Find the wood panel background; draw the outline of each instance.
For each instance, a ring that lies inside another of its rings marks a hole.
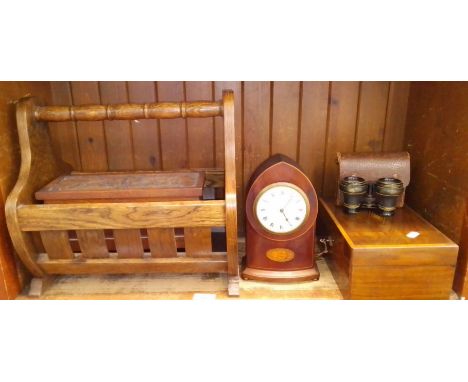
[[[52,102],[57,105],[62,104],[116,103],[137,102],[211,100],[220,99],[223,89],[231,89],[235,91],[238,195],[239,199],[239,229],[243,232],[244,216],[243,209],[245,188],[254,169],[272,154],[282,153],[299,162],[320,195],[332,196],[335,191],[336,163],[336,151],[393,151],[402,149],[409,86],[408,82],[186,82],[161,82],[51,82]],[[221,118],[199,120],[125,121],[68,123],[65,129],[56,124],[50,124],[54,143],[64,159],[76,169],[85,171],[149,169],[162,170],[185,168],[223,167],[223,127]]]
[[[411,82],[406,128],[405,146],[411,155],[411,183],[408,189],[408,203],[417,211],[454,241],[463,244],[461,248],[454,289],[467,297],[468,287],[463,283],[468,282],[466,245],[468,237],[462,238],[463,235],[468,235],[468,229],[462,230],[468,199],[468,82]]]

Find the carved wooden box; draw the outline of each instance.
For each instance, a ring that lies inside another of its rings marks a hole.
[[[73,174],[60,176],[35,193],[36,199],[56,203],[74,201],[72,202],[109,201],[115,202],[132,201],[188,200],[201,199],[205,177],[204,172],[180,171],[178,172],[127,173],[81,174]]]
[[[334,201],[325,201],[321,199],[319,205],[319,215],[317,229],[319,238],[328,238],[332,242],[326,258],[330,268],[344,297],[351,299],[449,299],[451,292],[455,266],[457,260],[458,246],[407,206],[397,210],[394,216],[389,218],[381,217],[370,211],[363,211],[354,215],[347,215],[341,207],[335,205]]]

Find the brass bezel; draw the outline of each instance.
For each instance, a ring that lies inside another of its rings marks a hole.
[[[264,188],[259,192],[254,201],[253,206],[253,214],[259,224],[261,229],[268,233],[273,235],[277,235],[281,236],[290,235],[302,228],[308,219],[310,214],[310,204],[309,199],[304,191],[300,188],[294,184],[287,182],[277,182],[269,185]],[[272,188],[278,186],[284,186],[292,188],[299,192],[305,201],[306,203],[306,213],[304,218],[301,224],[293,230],[286,232],[275,232],[270,230],[263,226],[256,213],[258,201],[263,194]]]

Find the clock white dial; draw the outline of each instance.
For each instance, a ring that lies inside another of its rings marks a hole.
[[[258,196],[254,207],[256,216],[263,228],[273,233],[282,234],[286,234],[295,231],[303,224],[307,217],[309,205],[306,195],[298,188],[295,185],[287,183],[279,183],[271,185],[263,190]]]

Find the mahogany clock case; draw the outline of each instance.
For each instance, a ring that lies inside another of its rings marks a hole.
[[[281,282],[315,280],[319,279],[319,273],[315,263],[314,254],[315,227],[318,210],[318,202],[315,190],[311,182],[294,161],[284,155],[276,154],[260,165],[250,179],[246,201],[246,267],[242,273],[244,278],[265,281],[277,281]],[[309,211],[302,225],[292,232],[283,234],[276,234],[265,230],[258,221],[254,211],[256,198],[264,189],[275,183],[289,183],[297,187],[306,195],[309,206]],[[273,260],[266,253],[271,250],[276,250],[280,253],[282,248],[293,252],[293,256],[286,261],[278,260]]]

